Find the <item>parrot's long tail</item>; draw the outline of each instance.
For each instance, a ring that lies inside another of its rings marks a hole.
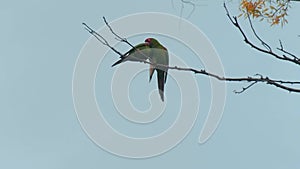
[[[164,75],[164,71],[160,70],[157,69],[157,75],[158,87],[160,96],[162,100],[163,102],[164,100],[164,78],[165,80]]]

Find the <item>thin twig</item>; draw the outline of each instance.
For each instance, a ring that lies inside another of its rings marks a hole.
[[[255,36],[267,50],[271,52],[272,50],[270,46],[259,37],[254,28],[251,20],[249,16],[249,13],[247,17],[252,31]]]
[[[85,26],[85,29],[92,35],[100,42],[104,45],[107,46],[116,53],[121,56],[122,56],[122,54],[108,43],[106,39],[98,33],[91,28],[85,23],[81,23]]]
[[[259,82],[255,81],[253,82],[249,85],[245,87],[241,88],[243,89],[239,91],[236,90],[232,91],[236,94],[240,94],[244,92],[251,87],[257,83]]]
[[[122,42],[124,42],[133,48],[136,48],[134,46],[127,41],[127,39],[122,37],[115,33],[111,26],[109,25],[105,17],[103,15],[103,21],[104,21],[106,25],[112,33],[114,35],[118,38],[116,39]]]
[[[277,48],[278,50],[283,52],[284,53],[289,55],[295,59],[293,60],[299,61],[300,59],[295,55],[287,51],[283,48],[283,44],[282,44],[281,40],[279,40],[280,46],[280,48]]]

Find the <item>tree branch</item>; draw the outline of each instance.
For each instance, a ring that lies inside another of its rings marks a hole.
[[[277,87],[290,92],[300,93],[300,88],[294,88],[286,85],[299,85],[300,87],[300,82],[298,81],[289,81],[277,80],[269,78],[269,77],[258,74],[254,75],[257,77],[239,77],[241,78],[225,77],[221,76],[208,72],[204,69],[200,69],[189,68],[174,66],[169,66],[161,64],[156,64],[149,62],[151,61],[143,60],[138,60],[141,62],[151,65],[172,70],[184,71],[191,72],[195,74],[199,74],[214,78],[221,81],[234,82],[245,82],[252,83],[240,91],[233,91],[236,93],[242,93],[251,87],[258,83],[263,83]],[[100,42],[111,49],[117,54],[120,56],[123,56],[123,54],[110,45],[105,38],[88,26],[87,24],[83,23],[83,26],[84,24],[86,30],[92,35]],[[114,36],[116,36],[116,39],[134,48],[134,46],[125,38],[120,37],[117,33],[116,34],[105,18],[104,16],[103,18],[104,22]],[[233,24],[237,24],[239,23],[233,21],[231,17],[229,17]],[[244,34],[242,30],[241,32],[243,34]],[[237,27],[240,29],[240,27],[238,26]]]
[[[85,23],[81,23],[85,26],[85,30],[86,30],[92,35],[100,42],[104,45],[108,47],[116,53],[121,56],[122,56],[122,54],[108,43],[106,39],[91,28]]]
[[[286,54],[287,54],[294,58],[294,60],[300,61],[299,60],[299,58],[295,55],[287,51],[283,48],[283,44],[282,44],[281,40],[279,40],[280,46],[280,48],[276,48],[279,50]]]
[[[242,93],[257,83],[257,81],[252,82],[250,85],[246,86],[248,87],[243,87],[242,90],[238,91],[236,90],[232,91],[237,94],[241,94]]]
[[[261,48],[257,46],[249,40],[249,39],[244,32],[239,23],[236,16],[230,16],[230,14],[227,8],[225,3],[224,2],[224,6],[226,13],[227,16],[231,22],[239,31],[242,35],[244,39],[244,42],[249,45],[253,48],[261,52],[272,56],[280,60],[281,60],[293,63],[300,66],[300,61],[299,57],[296,57],[295,55],[291,57],[289,57],[285,55],[280,55],[273,52],[272,48],[259,37],[256,32],[254,28],[251,20],[249,16],[248,15],[248,20],[251,27],[251,29],[255,36],[262,44],[266,49]],[[287,54],[288,52],[281,50],[283,52]]]

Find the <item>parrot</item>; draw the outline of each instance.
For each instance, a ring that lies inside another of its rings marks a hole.
[[[144,42],[137,45],[133,48],[131,49],[120,57],[120,60],[119,60],[112,65],[113,68],[114,66],[124,62],[127,61],[141,61],[139,62],[149,59],[150,49],[149,44],[148,42]]]
[[[150,48],[150,52],[149,59],[151,63],[164,65],[167,66],[169,65],[169,56],[167,48],[166,48],[155,39],[153,38],[147,38],[146,40],[145,38],[145,43],[148,43],[148,45]],[[157,75],[157,81],[160,97],[163,102],[164,100],[164,86],[166,82],[168,69],[164,67],[162,67],[158,65],[150,65],[149,78],[149,83],[151,80],[154,72],[156,69]]]

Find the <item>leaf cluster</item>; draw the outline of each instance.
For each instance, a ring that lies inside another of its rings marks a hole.
[[[271,26],[275,25],[279,25],[283,26],[289,22],[286,18],[288,15],[288,9],[291,8],[291,4],[290,6],[291,1],[289,0],[242,0],[240,3],[239,10],[240,8],[241,13],[238,17],[244,16],[245,18],[250,17],[254,19],[260,19],[258,20],[263,21],[265,20],[271,24]]]

